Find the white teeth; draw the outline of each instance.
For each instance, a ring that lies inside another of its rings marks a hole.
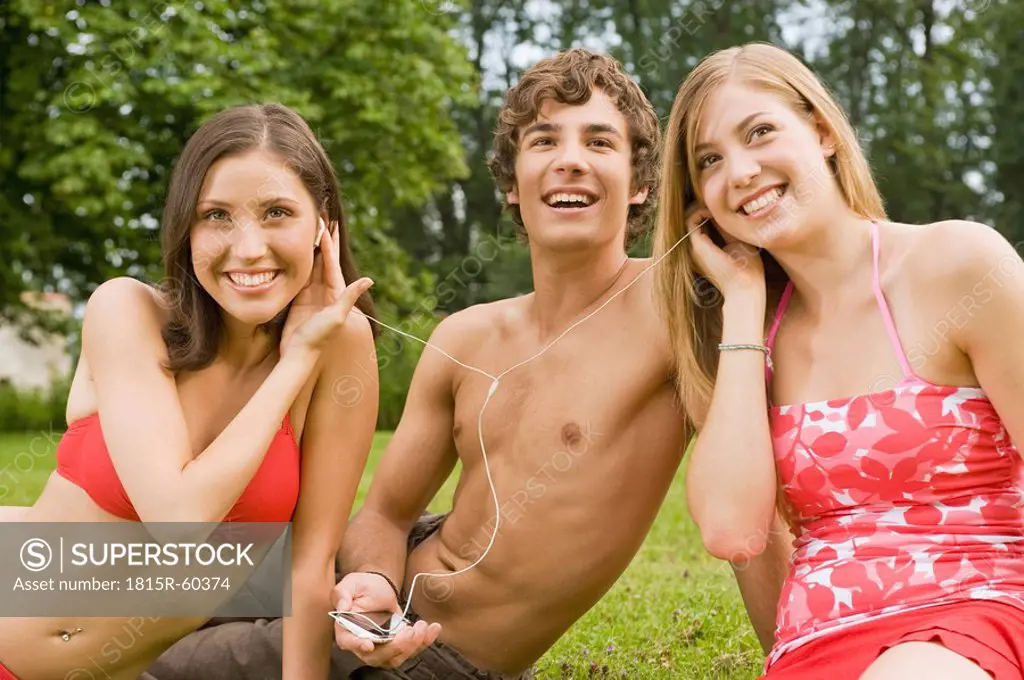
[[[745,213],[750,214],[756,212],[765,208],[776,202],[783,194],[783,189],[777,187],[771,191],[753,200],[743,204],[742,209]]]
[[[255,287],[267,284],[276,277],[277,272],[263,272],[258,274],[228,273],[228,276],[236,285],[246,287]]]
[[[594,199],[590,195],[571,193],[557,193],[548,197],[547,202],[548,205],[553,205],[560,202],[573,203],[578,203],[584,206],[588,206],[593,203]]]

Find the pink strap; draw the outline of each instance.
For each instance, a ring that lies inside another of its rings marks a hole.
[[[879,262],[880,244],[879,230],[876,222],[872,221],[871,225],[873,258],[873,289],[893,348],[905,377],[914,377],[914,373],[907,360],[890,311],[880,284]]]
[[[768,358],[770,359],[774,344],[775,339],[783,316],[788,305],[794,289],[792,281],[789,281],[784,291],[776,308],[775,315],[766,340],[766,345],[769,351]],[[771,361],[766,361],[765,372],[766,385],[769,389],[769,403],[771,403],[770,388],[773,372]]]
[[[775,338],[783,316],[788,305],[794,289],[793,281],[789,281],[784,290],[776,309],[774,318],[766,342],[766,346],[771,350],[774,345]]]

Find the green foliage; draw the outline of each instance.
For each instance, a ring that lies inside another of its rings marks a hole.
[[[451,35],[452,16],[432,11],[419,0],[260,1],[245,3],[176,1],[156,4],[134,0],[59,5],[48,0],[11,0],[0,12],[0,247],[0,319],[26,314],[18,296],[23,289],[59,289],[81,302],[103,279],[126,274],[155,281],[160,279],[158,233],[164,191],[175,160],[189,135],[210,115],[235,104],[276,101],[292,106],[305,116],[334,161],[341,182],[355,255],[361,271],[375,279],[374,297],[383,317],[399,321],[415,310],[429,290],[430,275],[414,271],[409,255],[393,238],[390,207],[413,210],[466,169],[452,110],[474,99],[475,75],[462,44]],[[393,422],[403,403],[407,380],[382,388],[384,422]],[[408,376],[411,366],[401,373],[391,369],[397,381]],[[396,367],[415,358],[406,352]]]
[[[985,62],[988,66],[986,73],[992,89],[990,161],[994,166],[994,188],[1001,200],[994,200],[998,226],[1016,243],[1024,239],[1024,124],[1024,50],[1020,49],[1024,41],[1024,3],[1001,0],[980,16],[983,34],[989,42],[993,56]]]
[[[251,0],[244,2],[177,0],[171,2],[11,0],[0,4],[0,318],[11,317],[23,289],[60,289],[81,302],[98,282],[117,274],[159,279],[156,236],[169,169],[187,137],[209,115],[235,103],[276,100],[294,106],[308,118],[340,172],[359,268],[378,282],[373,291],[383,319],[425,338],[440,313],[527,292],[533,287],[527,250],[515,237],[486,164],[503,93],[535,59],[577,44],[610,51],[638,79],[664,121],[679,84],[699,59],[713,50],[760,39],[790,47],[819,73],[848,111],[878,177],[891,219],[913,223],[967,216],[994,225],[1014,241],[1024,240],[1024,41],[1024,4],[1013,0],[828,0],[818,3],[795,0],[557,0],[541,3],[524,0]],[[404,340],[404,348],[381,366],[381,424],[395,424],[419,348]]]
[[[475,77],[461,45],[449,33],[450,17],[425,10],[419,0],[256,1],[245,3],[177,1],[157,4],[135,0],[59,6],[48,0],[10,0],[0,18],[2,151],[0,158],[0,250],[6,255],[0,267],[0,311],[16,303],[21,288],[59,287],[81,300],[104,279],[121,273],[159,279],[156,234],[169,172],[188,135],[213,113],[240,103],[278,101],[296,108],[307,118],[334,160],[342,182],[360,267],[378,281],[375,292],[400,309],[414,300],[419,280],[409,277],[391,238],[385,206],[421,204],[447,181],[466,172],[451,109],[470,97]]]
[[[44,390],[39,389],[31,390],[18,389],[9,383],[0,382],[0,432],[18,432],[54,429],[63,430],[65,426],[65,414],[70,381],[56,382],[50,389]]]
[[[565,634],[536,664],[538,680],[580,679],[677,680],[733,680],[757,677],[763,657],[728,565],[711,557],[702,547],[698,530],[686,512],[685,473],[678,474],[651,531],[633,562],[606,596]],[[54,464],[53,455],[59,435],[51,432],[32,432],[21,435],[0,435],[0,505],[29,505],[37,498]],[[354,511],[361,506],[391,433],[379,432],[375,435],[368,462],[359,484]],[[432,513],[450,510],[459,471],[458,465],[428,508]],[[558,512],[558,508],[533,506],[540,512]]]
[[[957,7],[943,13],[932,3],[908,1],[893,2],[831,3],[851,20],[839,23],[825,53],[812,62],[843,101],[866,149],[883,192],[890,218],[918,224],[955,217],[981,219],[992,218],[992,212],[984,210],[979,194],[964,181],[969,172],[979,173],[986,154],[981,144],[990,120],[987,108],[975,105],[983,98],[977,89],[985,74],[984,54],[988,46],[978,33],[978,19]]]
[[[406,394],[417,362],[424,349],[422,344],[385,329],[377,341],[377,353],[380,376],[380,385],[378,426],[382,429],[396,429],[405,405]],[[386,322],[395,327],[418,338],[428,339],[439,320],[437,316],[424,309],[419,309],[400,321],[389,318]]]
[[[453,110],[463,137],[470,177],[457,179],[424,210],[404,217],[396,235],[403,247],[415,254],[415,266],[445,276],[454,262],[469,255],[478,235],[512,230],[497,210],[498,196],[485,164],[491,136],[504,91],[534,59],[578,44],[605,49],[621,60],[641,85],[664,121],[679,85],[699,59],[712,51],[753,41],[768,41],[792,49],[819,73],[847,109],[871,161],[892,219],[920,223],[959,217],[988,222],[1019,242],[1024,235],[1024,91],[1024,53],[1018,48],[1024,39],[1024,4],[1011,0],[966,0],[952,4],[928,0],[828,0],[823,4],[789,0],[561,0],[547,3],[501,0],[480,0],[455,13],[475,66],[481,70],[483,87],[477,102]],[[508,250],[476,279],[480,285],[465,288],[447,309],[526,292],[530,287],[529,264],[521,251]],[[532,50],[486,50],[486,44],[531,46]]]

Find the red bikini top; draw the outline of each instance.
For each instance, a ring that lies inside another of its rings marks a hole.
[[[98,412],[72,422],[59,443],[56,454],[58,474],[80,487],[104,510],[123,519],[136,521],[140,520],[120,481],[112,462],[102,434]],[[290,522],[298,501],[299,487],[300,455],[287,415],[254,476],[233,507],[222,521],[231,522]]]

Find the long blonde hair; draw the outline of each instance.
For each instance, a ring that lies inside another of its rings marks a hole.
[[[701,61],[687,77],[675,97],[665,137],[658,215],[654,241],[655,258],[663,256],[686,233],[685,214],[699,197],[694,149],[701,116],[714,91],[731,79],[775,93],[798,112],[829,128],[838,143],[829,164],[844,200],[855,213],[867,219],[885,219],[882,199],[853,129],[841,107],[812,72],[791,53],[769,44],[752,43],[712,53]],[[711,400],[718,359],[717,345],[722,333],[722,296],[708,280],[698,274],[689,243],[684,243],[670,253],[657,270],[658,303],[667,322],[672,350],[675,358],[675,376],[689,433],[694,432],[695,418],[701,418]],[[762,249],[769,302],[779,299],[788,277],[772,256]]]

